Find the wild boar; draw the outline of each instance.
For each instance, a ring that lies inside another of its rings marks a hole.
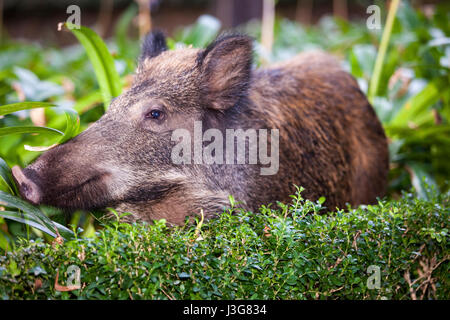
[[[241,34],[222,35],[205,49],[188,48],[168,50],[162,32],[152,32],[144,40],[134,83],[126,92],[113,100],[107,112],[86,130],[71,140],[44,153],[25,169],[13,167],[13,175],[19,187],[22,197],[35,204],[46,204],[70,210],[114,207],[120,212],[132,212],[131,220],[150,221],[163,218],[173,224],[183,224],[187,216],[198,215],[202,208],[207,218],[224,211],[231,194],[247,210],[257,210],[260,205],[289,200],[295,190],[294,184],[305,188],[303,196],[314,201],[324,195],[326,208],[333,210],[337,207],[372,203],[385,192],[388,168],[388,151],[385,133],[373,109],[353,77],[341,69],[334,58],[322,52],[302,53],[290,60],[260,69],[252,69],[252,38]],[[234,130],[244,132],[244,156],[248,158],[253,152],[255,145],[264,149],[258,154],[267,156],[273,163],[259,159],[241,162],[235,145],[228,145],[218,135],[225,136]],[[210,156],[231,155],[231,160],[203,162],[208,142],[224,147],[211,152]],[[174,149],[183,141],[194,148],[180,151],[183,161],[174,161]],[[252,141],[249,129],[262,134]],[[270,164],[274,172],[262,172]],[[195,161],[187,161],[192,154]],[[215,133],[205,138],[206,132]],[[174,132],[183,133],[174,137]]]

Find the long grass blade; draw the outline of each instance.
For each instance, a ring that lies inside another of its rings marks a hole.
[[[32,126],[12,126],[14,127],[10,127],[0,128],[0,137],[3,136],[13,134],[33,133],[46,134],[59,136],[57,135],[64,135],[64,133],[56,129],[46,127]]]
[[[377,94],[383,65],[392,30],[393,25],[399,4],[400,4],[400,0],[392,0],[388,13],[386,24],[383,32],[381,41],[375,64],[373,74],[370,83],[368,94],[368,98],[371,103],[373,103],[373,100]]]
[[[38,108],[49,107],[54,107],[55,105],[51,103],[41,102],[19,102],[21,103],[16,103],[0,106],[0,116],[4,115],[23,110]]]
[[[106,110],[112,98],[120,95],[122,89],[121,80],[115,67],[114,60],[103,41],[95,32],[88,28],[82,26],[78,29],[73,25],[69,23],[65,23],[66,28],[70,30],[74,34],[85,49],[88,56],[93,66],[96,77],[101,90],[104,104]]]

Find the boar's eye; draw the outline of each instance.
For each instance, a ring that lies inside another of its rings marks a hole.
[[[152,110],[148,112],[145,116],[146,119],[162,120],[164,117],[164,112],[162,110],[156,109],[152,109]]]

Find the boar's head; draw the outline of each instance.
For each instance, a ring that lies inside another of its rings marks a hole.
[[[252,41],[248,37],[239,35],[228,35],[220,37],[205,50],[190,48],[168,51],[163,33],[155,32],[149,34],[143,42],[141,56],[133,84],[126,92],[114,99],[106,113],[86,130],[71,140],[44,153],[25,169],[13,167],[13,175],[23,197],[34,204],[46,204],[70,210],[100,208],[128,203],[140,203],[142,209],[151,202],[165,197],[167,193],[183,184],[194,183],[201,175],[189,166],[174,164],[171,159],[171,151],[175,142],[171,141],[171,134],[175,129],[182,128],[192,131],[194,121],[202,121],[210,126],[221,127],[227,114],[234,113],[233,109],[247,94],[250,77],[252,50]]]

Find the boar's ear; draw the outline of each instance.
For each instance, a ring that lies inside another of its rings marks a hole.
[[[146,58],[152,58],[157,56],[162,52],[167,50],[167,46],[165,36],[161,31],[152,31],[146,35],[142,43],[141,49],[141,53],[139,63],[142,64]]]
[[[250,37],[241,35],[226,35],[219,38],[198,55],[198,62],[202,75],[202,88],[210,108],[223,111],[235,105],[239,99],[247,95],[247,91],[249,86],[252,61],[252,40]]]

